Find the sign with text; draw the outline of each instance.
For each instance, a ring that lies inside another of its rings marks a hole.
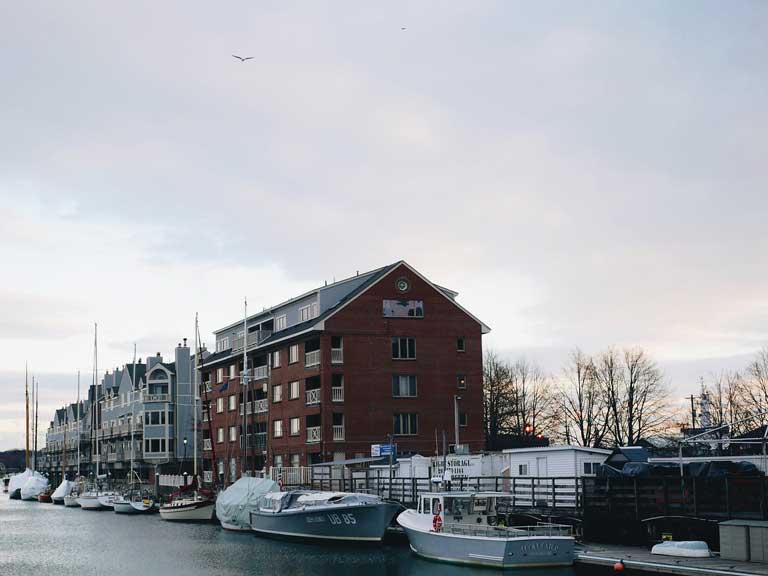
[[[395,453],[395,448],[393,444],[372,444],[371,447],[371,457],[377,457],[388,456]]]
[[[482,460],[480,455],[470,456],[469,455],[463,456],[453,455],[446,458],[447,467],[453,481],[459,478],[478,477],[482,476]],[[442,475],[444,472],[444,461],[442,457],[433,458],[433,475]]]

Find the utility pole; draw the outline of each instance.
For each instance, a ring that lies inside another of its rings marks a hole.
[[[455,444],[454,453],[457,453],[459,445],[459,420],[458,401],[463,399],[460,395],[454,395],[454,424],[455,440]]]
[[[696,417],[695,404],[695,397],[693,394],[688,398],[690,399],[691,413],[691,429],[694,430],[695,428]]]

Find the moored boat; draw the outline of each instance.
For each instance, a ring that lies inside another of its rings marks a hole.
[[[39,494],[37,500],[41,503],[53,503],[51,495],[47,492],[42,492],[44,493]]]
[[[129,493],[115,499],[113,503],[114,511],[119,514],[134,514],[151,513],[154,509],[154,504],[152,500],[148,498],[142,498],[140,494],[136,493],[133,494]]]
[[[78,497],[77,501],[80,506],[83,510],[103,510],[108,509],[104,506],[103,506],[99,497],[99,494],[95,492],[85,492]]]
[[[27,468],[24,472],[11,476],[8,486],[10,499],[21,499],[21,488],[33,474],[31,469]]]
[[[574,558],[574,541],[570,526],[553,524],[539,524],[535,526],[509,526],[511,516],[510,495],[501,493],[442,492],[422,494],[417,510],[405,510],[396,520],[403,527],[408,537],[411,549],[417,554],[429,559],[462,564],[491,566],[500,568],[572,565]]]
[[[269,479],[263,478],[242,477],[218,495],[216,502],[216,515],[223,528],[232,531],[251,531],[250,512],[257,509],[260,499],[267,493],[279,491],[279,484]]]
[[[80,507],[79,498],[79,494],[72,493],[68,495],[63,498],[63,503],[65,507]]]
[[[284,492],[273,492],[265,495],[261,500],[256,510],[251,511],[250,518],[251,529],[259,534],[273,536],[325,540],[367,541],[374,542],[382,540],[391,521],[401,508],[399,504],[383,500],[379,496],[356,493],[330,492],[299,490]]]
[[[47,478],[35,471],[26,481],[21,488],[20,494],[22,500],[31,501],[37,501],[39,495],[47,490],[49,486]]]
[[[74,491],[77,486],[76,483],[65,479],[61,483],[52,494],[51,498],[54,504],[58,504],[60,505],[64,504],[64,498]]]
[[[161,506],[159,510],[162,519],[172,521],[212,521],[215,508],[215,500],[201,495],[194,495],[186,498],[177,498],[168,503]]]

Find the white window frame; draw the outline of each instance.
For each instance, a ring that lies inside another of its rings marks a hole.
[[[277,403],[282,401],[282,384],[277,384],[272,386],[272,399],[273,403]]]
[[[299,358],[299,344],[294,344],[289,347],[289,364],[297,363]]]
[[[289,434],[292,436],[296,436],[300,435],[301,429],[300,423],[301,417],[292,417],[289,422],[290,428]]]
[[[297,453],[295,453],[290,456],[290,464],[292,468],[299,468],[300,466],[300,455]]]
[[[223,367],[219,367],[218,369],[217,367],[217,383],[219,383],[223,382],[224,378],[224,369]]]
[[[529,468],[528,463],[523,463],[525,464],[518,464],[518,476],[528,476],[529,472]]]
[[[229,426],[229,441],[232,442],[236,442],[237,440],[237,426],[233,425]]]
[[[236,398],[238,397],[234,394],[228,396],[228,409],[229,411],[233,411],[237,409],[237,403]]]
[[[277,350],[272,353],[272,366],[273,368],[277,368],[281,367],[281,350]]]
[[[220,444],[224,442],[224,428],[222,427],[218,427],[217,429],[217,433],[216,444]]]
[[[287,317],[286,313],[276,317],[274,323],[274,331],[277,332],[283,330],[287,327]]]
[[[278,420],[273,420],[273,437],[276,438],[281,438],[283,435],[282,419],[276,419]]]
[[[395,413],[395,416],[401,417],[404,416],[415,416],[414,423],[415,421],[415,430],[410,430],[407,432],[402,432],[402,426],[400,432],[395,432],[393,425],[393,436],[414,436],[418,435],[419,424],[418,423],[418,413],[414,412],[403,412],[401,413]],[[408,418],[409,424],[410,422],[410,418]],[[402,418],[400,422],[402,424]]]
[[[298,399],[300,396],[300,381],[291,381],[289,384],[289,399],[292,400]]]
[[[307,321],[311,319],[311,305],[307,305],[299,308],[298,312],[299,316],[299,323]]]
[[[393,398],[418,398],[418,379],[416,375],[410,374],[393,374],[393,381],[396,377],[398,379],[398,383],[397,387],[399,392],[401,389],[401,384],[400,382],[401,378],[414,378],[414,394],[395,394],[394,385],[394,381],[393,384]],[[410,388],[410,379],[409,381],[408,388]]]
[[[236,372],[237,368],[236,364],[231,364],[229,367],[229,378],[233,380],[236,376]]]
[[[216,413],[219,414],[224,412],[224,397],[220,397],[216,399]]]

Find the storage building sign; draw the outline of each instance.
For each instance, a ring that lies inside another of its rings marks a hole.
[[[448,456],[446,459],[448,469],[454,482],[457,478],[480,477],[482,469],[482,455],[476,455],[474,456]],[[432,475],[443,474],[444,466],[443,458],[434,458],[432,463],[433,469]]]

